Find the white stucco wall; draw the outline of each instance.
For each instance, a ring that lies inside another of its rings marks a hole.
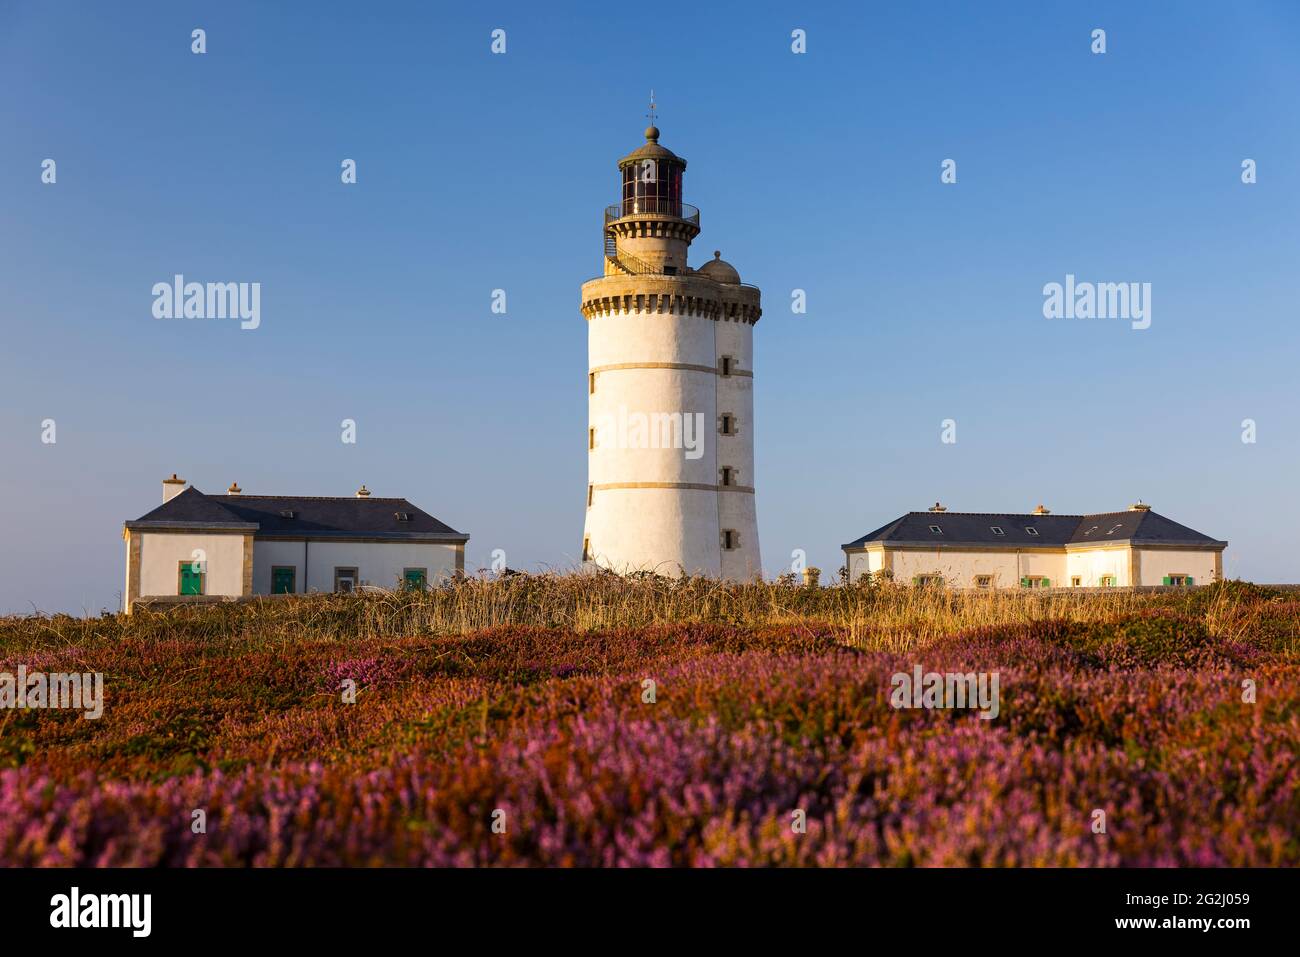
[[[762,574],[754,493],[738,490],[718,492],[723,465],[734,470],[733,484],[745,489],[755,486],[754,465],[753,376],[718,376],[721,355],[731,356],[735,371],[752,371],[752,326],[747,323],[671,313],[634,311],[628,314],[596,315],[588,320],[589,371],[596,371],[595,392],[589,392],[589,428],[597,428],[596,448],[588,450],[588,483],[594,487],[583,530],[594,561],[615,571],[655,570],[665,574],[694,573],[740,579]],[[684,448],[631,447],[630,433],[619,434],[618,426],[637,413],[653,418],[657,414],[698,416],[698,456],[688,457]],[[735,436],[719,436],[719,414],[735,415],[739,430]],[[722,529],[736,530],[740,546],[729,551],[722,548]],[[707,488],[655,488],[667,483]],[[632,363],[650,368],[603,368]]]
[[[589,368],[628,363],[667,362],[687,363],[712,367],[716,356],[715,323],[712,319],[675,313],[635,311],[596,316],[588,321]]]
[[[1114,548],[1073,550],[1067,552],[1066,571],[1066,579],[1060,583],[1065,586],[1070,585],[1073,577],[1077,576],[1081,579],[1079,587],[1102,587],[1102,576],[1113,576],[1115,586],[1131,586],[1129,562],[1130,548],[1126,545]]]
[[[647,571],[668,575],[696,573],[716,577],[721,574],[720,549],[717,537],[717,492],[689,489],[609,489],[594,493],[596,506],[589,510],[585,534],[590,537],[591,561],[620,573]]]
[[[864,553],[845,553],[851,582],[856,582],[863,576],[880,571],[883,566],[883,550],[874,550]]]
[[[456,545],[447,543],[351,542],[310,542],[307,558],[308,567],[304,574],[304,543],[299,541],[259,540],[254,541],[253,594],[271,594],[273,566],[288,566],[296,568],[295,583],[298,594],[305,591],[333,592],[335,567],[356,567],[362,584],[392,589],[397,586],[405,568],[426,568],[428,583],[444,580],[456,572]]]
[[[1139,548],[1139,573],[1142,585],[1161,585],[1164,577],[1174,574],[1192,575],[1194,585],[1205,585],[1213,581],[1216,567],[1216,552],[1211,550],[1199,551],[1175,549]]]
[[[901,583],[911,583],[917,575],[942,575],[949,586],[962,588],[975,587],[977,576],[992,575],[994,587],[1019,587],[1021,577],[1048,578],[1052,587],[1061,586],[1065,565],[1065,553],[994,550],[986,551],[945,549],[936,551],[892,550],[894,580]]]
[[[204,590],[205,595],[237,596],[242,594],[244,552],[244,533],[137,532],[141,539],[140,597],[159,596],[174,596],[179,594],[179,563],[193,560],[198,549],[206,562]]]
[[[1047,578],[1051,587],[1068,587],[1067,554],[1062,551],[1035,551],[1007,549],[952,549],[930,550],[890,549],[894,581],[908,585],[919,575],[941,575],[950,588],[974,588],[979,576],[991,576],[995,588],[1019,587],[1022,577]],[[863,553],[854,553],[849,556],[850,577],[854,582],[864,574],[879,571],[884,565],[884,553],[878,549]]]
[[[1051,587],[1064,587],[1069,584],[1066,575],[1067,555],[1063,552],[1036,552],[1024,551],[1019,553],[1019,573],[1011,575],[1005,584],[1019,588],[1020,577],[1047,578]],[[1002,580],[996,583],[1002,588]]]
[[[295,593],[304,593],[303,565],[304,551],[304,542],[261,540],[254,539],[253,594],[271,594],[271,570],[273,566],[289,566],[295,568]]]
[[[721,576],[730,580],[743,581],[762,576],[758,538],[755,494],[747,492],[723,489],[718,495],[718,517],[720,529],[733,529],[738,536],[738,547],[720,552]]]

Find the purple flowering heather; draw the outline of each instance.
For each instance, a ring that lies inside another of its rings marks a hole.
[[[301,642],[170,634],[83,641],[74,649],[44,648],[39,659],[6,650],[6,659],[104,672],[108,706],[98,722],[51,710],[0,713],[0,865],[88,866],[1251,866],[1300,864],[1300,769],[1300,666],[1294,657],[1295,603],[1260,608],[1261,640],[1217,638],[1194,616],[1146,613],[1103,624],[1054,622],[981,629],[944,638],[905,654],[851,650],[837,628],[694,624],[581,634],[551,629],[506,628],[453,637],[406,636]],[[894,708],[890,677],[919,665],[929,672],[999,672],[1000,709],[994,721],[958,708]],[[358,682],[356,704],[343,702],[337,688],[345,678]],[[644,680],[655,681],[655,702],[644,700]],[[1105,833],[1093,832],[1097,811],[1104,812]]]

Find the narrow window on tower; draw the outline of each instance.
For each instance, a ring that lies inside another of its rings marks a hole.
[[[735,429],[735,417],[730,414],[723,414],[720,418],[720,426],[719,428],[720,434],[730,436],[736,434]]]
[[[586,562],[590,560],[590,541],[588,537],[584,537],[582,551],[582,561]]]
[[[720,374],[725,377],[732,375],[733,363],[733,357],[729,356],[720,356]]]
[[[594,450],[596,447],[596,429],[593,427],[589,429],[589,450]]]
[[[594,486],[590,484],[588,485],[587,506],[589,509],[592,506],[594,497]]]
[[[724,467],[720,469],[721,479],[722,486],[731,486],[735,484],[735,470],[731,467]]]
[[[726,529],[722,531],[722,548],[725,550],[735,550],[739,545],[739,537],[737,531],[730,529]]]
[[[589,394],[594,394],[596,390],[596,372],[589,372]]]

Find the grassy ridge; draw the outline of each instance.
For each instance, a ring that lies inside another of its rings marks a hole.
[[[27,617],[0,620],[0,670],[102,671],[107,683],[105,715],[96,722],[58,711],[0,711],[0,864],[264,865],[797,864],[974,865],[1293,864],[1300,862],[1300,777],[1294,758],[1300,739],[1300,604],[1285,595],[1233,582],[1180,594],[961,594],[892,587],[819,589],[541,577],[470,583],[428,595],[314,598],[87,619]],[[918,663],[928,670],[1000,671],[1002,710],[993,722],[962,710],[896,710],[889,705],[889,677]],[[340,700],[346,678],[360,687],[355,704]],[[1107,812],[1107,833],[1091,831],[1097,809]],[[1247,678],[1258,687],[1254,705],[1241,700]],[[207,834],[190,828],[198,809],[207,815]],[[492,832],[493,811],[504,811],[505,834]],[[796,809],[807,817],[804,834],[789,826]],[[644,701],[646,678],[655,681],[655,703]]]
[[[1008,590],[994,591],[944,590],[886,584],[808,588],[769,583],[727,584],[708,579],[622,578],[610,575],[518,575],[500,579],[473,579],[427,592],[356,596],[279,596],[247,604],[139,609],[135,615],[86,618],[33,616],[0,618],[0,649],[42,649],[59,642],[76,644],[92,638],[163,640],[182,635],[201,640],[257,635],[268,643],[418,635],[462,635],[512,625],[583,632],[691,623],[720,623],[747,627],[773,625],[799,627],[811,623],[838,628],[856,647],[901,650],[965,629],[1053,620],[1100,621],[1156,609],[1204,619],[1215,632],[1242,635],[1256,630],[1262,617],[1283,619],[1300,607],[1300,596],[1235,581],[1183,592],[1137,593],[1124,589],[1101,592]]]

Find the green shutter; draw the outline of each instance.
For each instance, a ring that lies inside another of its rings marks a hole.
[[[407,589],[414,590],[424,590],[426,583],[426,574],[424,569],[409,569],[404,572],[405,585]]]
[[[295,569],[290,567],[278,567],[273,569],[272,594],[289,594],[295,592]]]
[[[1188,576],[1185,580],[1185,586],[1192,587],[1194,583],[1192,577]]]
[[[1030,579],[1027,577],[1022,577],[1020,581],[1021,587],[1030,587]]]
[[[1171,584],[1171,576],[1164,576],[1162,580],[1162,584],[1167,586]]]
[[[1047,578],[1043,578],[1041,581],[1042,587],[1046,588],[1050,586],[1050,580]]]
[[[201,564],[197,562],[187,561],[180,564],[180,595],[199,595],[203,594]]]

